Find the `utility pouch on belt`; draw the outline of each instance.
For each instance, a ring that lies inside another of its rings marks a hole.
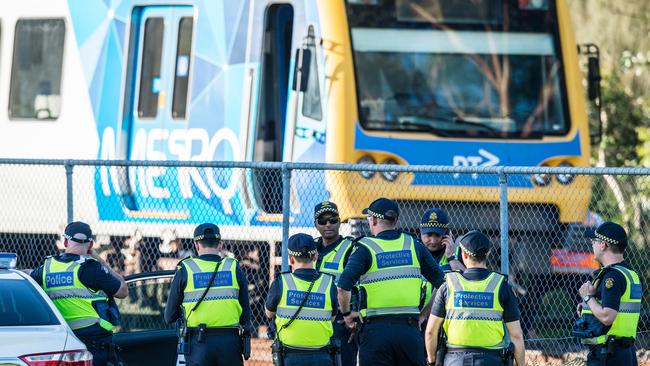
[[[513,343],[509,343],[507,347],[503,348],[500,355],[503,361],[504,366],[511,366],[513,365],[514,357],[514,345]]]
[[[447,339],[446,335],[444,331],[440,330],[438,340],[438,345],[436,353],[436,361],[435,365],[438,366],[442,366],[444,363],[444,359],[447,352]]]
[[[206,324],[202,323],[198,325],[198,330],[197,343],[204,343],[206,338]]]

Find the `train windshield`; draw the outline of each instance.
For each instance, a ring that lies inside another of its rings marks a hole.
[[[569,128],[558,32],[552,5],[544,0],[531,1],[535,6],[525,5],[523,1],[487,0],[378,0],[372,1],[348,0],[347,9],[354,54],[360,123],[367,129],[432,133],[442,136],[508,138],[539,138],[545,135],[563,135]]]

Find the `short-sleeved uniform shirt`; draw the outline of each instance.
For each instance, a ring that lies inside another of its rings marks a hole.
[[[619,271],[611,267],[618,265],[633,270],[626,262],[621,262],[603,268],[595,273],[596,278],[600,277],[600,282],[595,297],[600,300],[602,306],[618,311],[619,310],[621,298],[626,291],[627,283],[624,275]]]
[[[265,302],[265,308],[272,312],[276,312],[282,296],[282,282],[278,276],[272,283]],[[320,276],[320,273],[314,269],[296,269],[293,273],[295,276],[302,280],[311,282]],[[338,304],[336,286],[331,286],[330,296],[332,300],[332,316],[336,316],[338,309]]]

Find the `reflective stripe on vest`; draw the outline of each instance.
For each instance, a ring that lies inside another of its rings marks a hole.
[[[187,272],[187,281],[184,291],[182,305],[185,311],[188,326],[195,327],[204,323],[208,328],[227,327],[238,327],[242,309],[239,300],[239,286],[236,275],[237,261],[232,258],[223,258],[221,262],[208,261],[197,258],[190,258],[181,262]],[[216,267],[220,264],[219,269],[209,289],[199,307],[194,312],[192,310],[205,291]]]
[[[102,291],[95,292],[83,285],[79,279],[79,271],[83,261],[61,262],[51,257],[46,259],[43,269],[43,275],[42,282],[44,290],[51,299],[63,317],[71,328],[75,330],[98,324],[104,329],[108,331],[112,331],[113,325],[100,317],[92,303],[96,301],[108,301],[106,294]]]
[[[423,285],[425,294],[424,305],[428,304],[433,294],[433,287],[423,276]],[[448,272],[453,271],[446,255],[443,254],[439,260],[438,264],[443,272]],[[461,250],[459,246],[455,249],[455,255],[457,259],[462,258]]]
[[[282,293],[275,317],[276,330],[280,340],[283,344],[294,348],[313,349],[321,348],[328,344],[333,332],[332,319],[333,313],[331,293],[333,284],[333,277],[326,274],[320,274],[297,317],[287,328],[281,328],[289,322],[299,308],[308,291],[310,283],[299,278],[290,273],[283,273],[279,279],[282,283]]]
[[[634,271],[622,266],[614,265],[612,268],[621,272],[626,280],[626,290],[621,298],[618,312],[608,332],[604,335],[598,337],[583,339],[582,342],[586,344],[604,344],[608,336],[632,338],[635,338],[640,315],[642,291],[642,286],[638,274]],[[588,306],[589,305],[583,304],[582,314],[594,314]],[[601,299],[596,299],[600,305]]]
[[[362,316],[379,316],[397,314],[419,314],[419,309],[422,280],[420,265],[411,235],[401,234],[398,239],[390,240],[385,240],[377,238],[362,238],[357,242],[369,250],[372,260],[371,266],[367,272],[361,276],[359,283],[366,298],[366,308],[361,310]]]
[[[344,266],[343,264],[345,255],[352,246],[352,241],[346,238],[344,238],[337,246],[337,247],[325,255],[322,260],[319,269],[318,267],[319,272],[326,273],[333,275],[335,283],[342,272],[343,272]]]
[[[474,347],[494,349],[503,348],[504,344],[505,331],[503,319],[503,308],[498,299],[498,295],[504,276],[493,272],[486,279],[478,281],[467,280],[458,272],[448,272],[445,277],[448,288],[448,298],[446,304],[446,313],[443,325],[448,341],[448,347]]]

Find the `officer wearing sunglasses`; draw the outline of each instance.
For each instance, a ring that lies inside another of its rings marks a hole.
[[[318,253],[318,259],[316,267],[321,273],[327,273],[333,275],[336,281],[342,272],[353,247],[353,238],[340,236],[340,220],[338,208],[335,203],[329,201],[325,201],[316,205],[314,209],[314,214],[315,226],[321,236],[315,240],[317,245]],[[349,335],[343,323],[343,319],[339,311],[333,324],[334,332],[334,338],[340,339],[341,349],[341,360],[343,366],[352,366],[356,365],[358,346],[357,339],[355,338],[348,342]]]

